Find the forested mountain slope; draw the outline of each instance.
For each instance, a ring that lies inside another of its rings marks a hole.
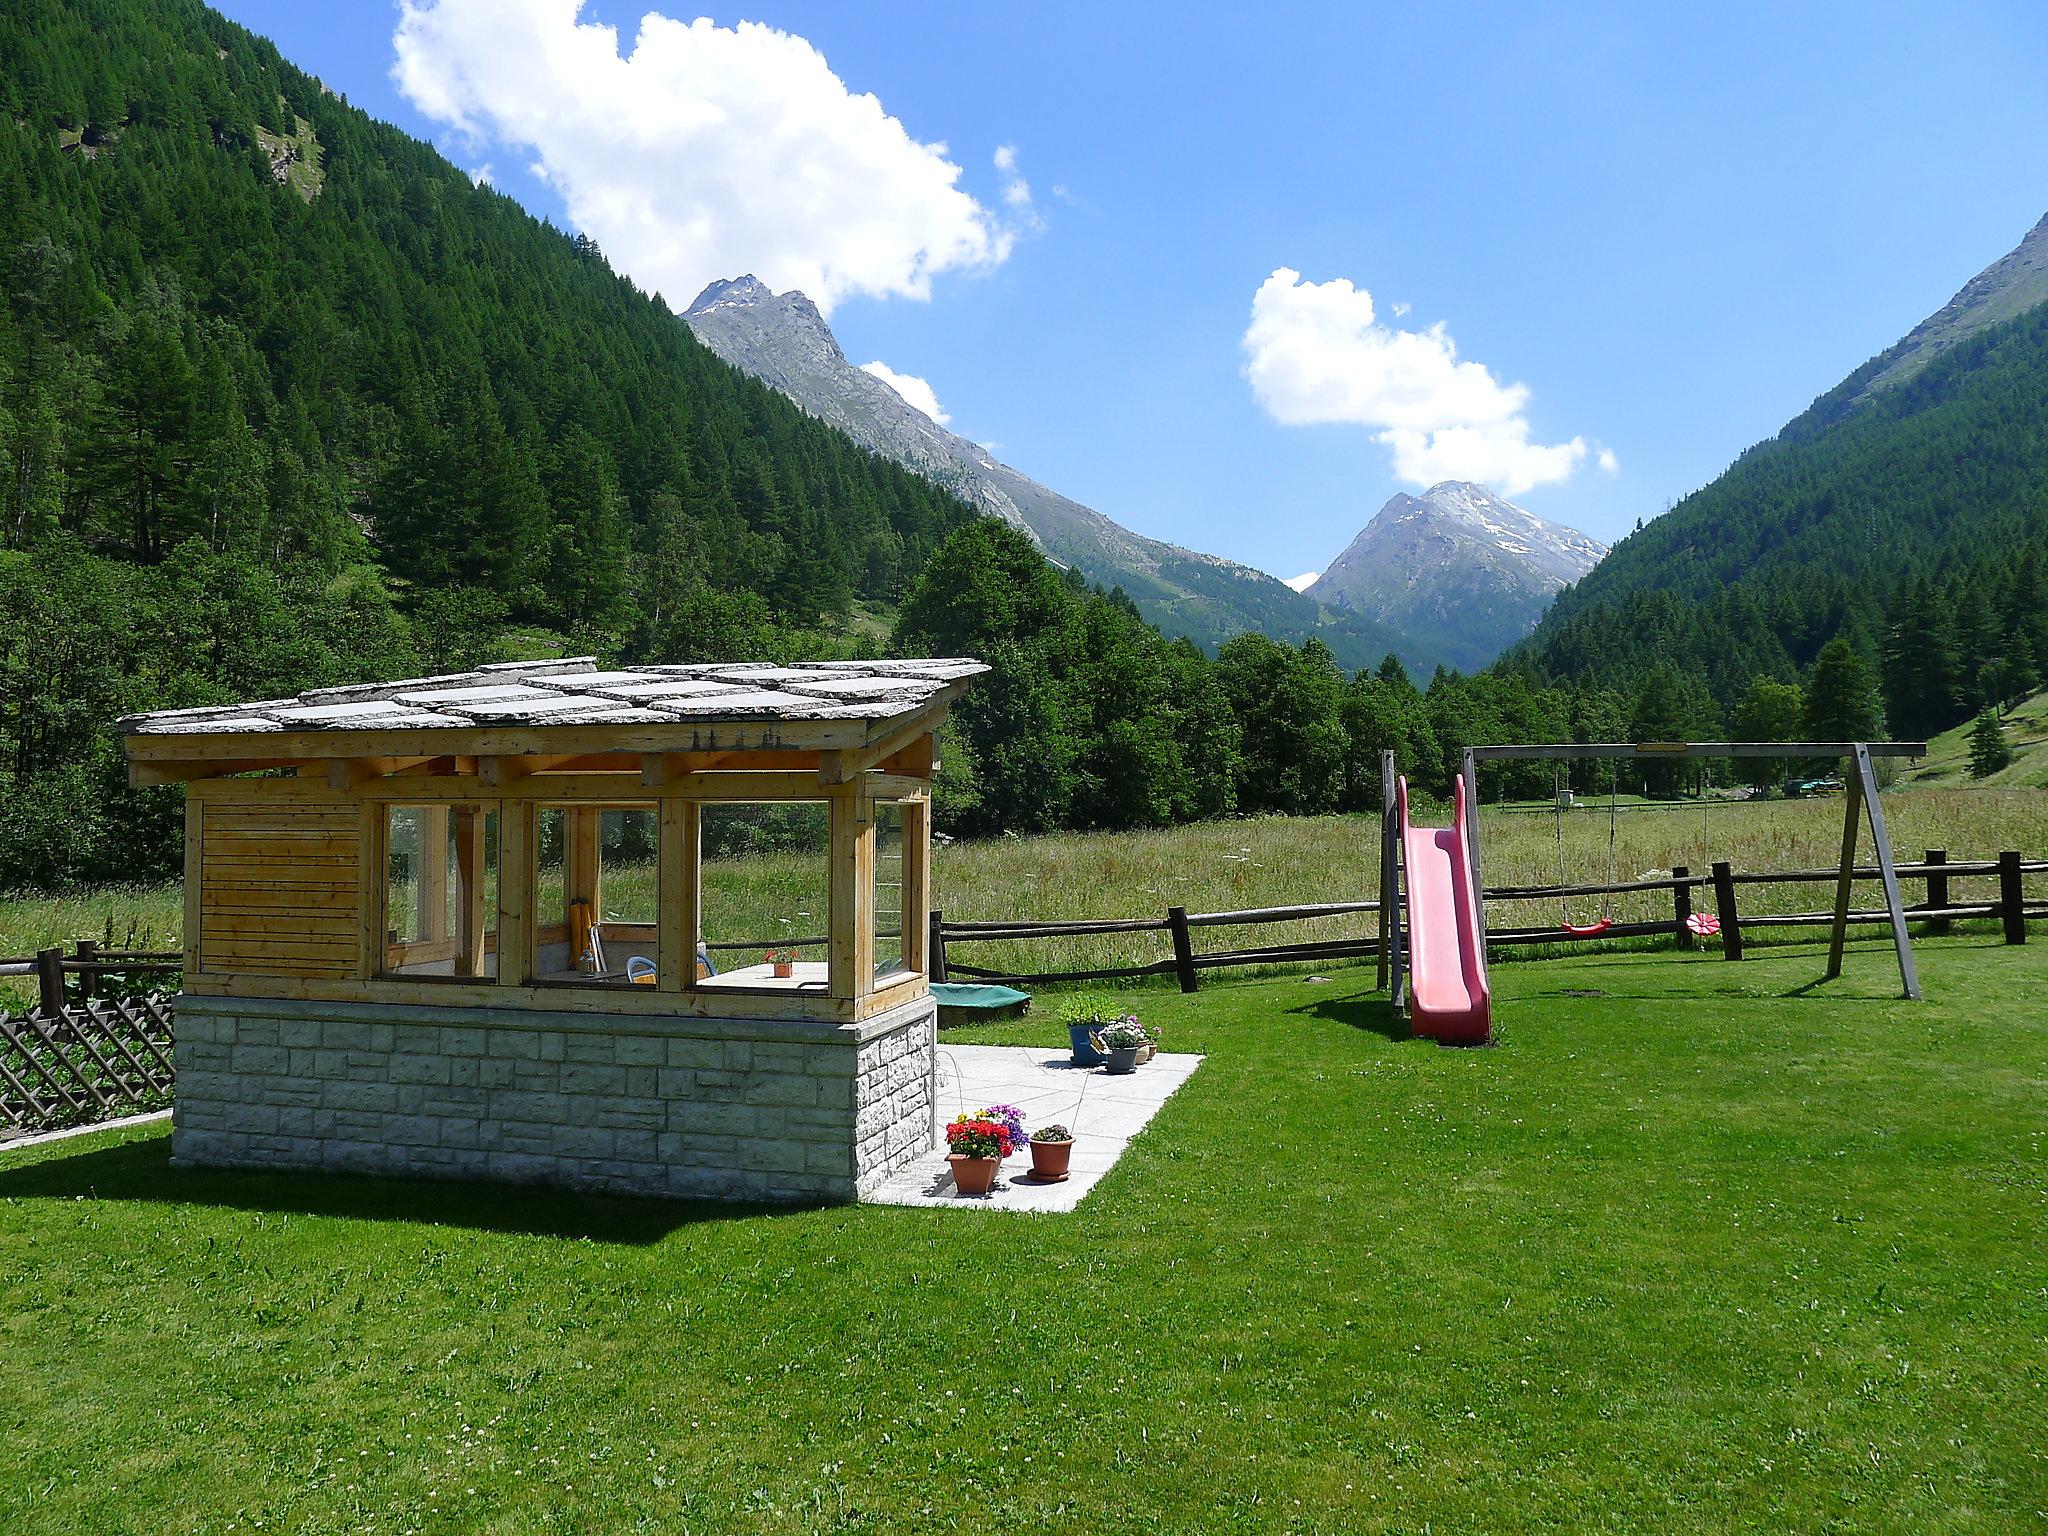
[[[355,110],[246,31],[188,0],[0,0],[0,791],[0,881],[160,868],[175,830],[175,799],[123,797],[107,722],[124,709],[273,694],[348,678],[468,664],[524,625],[606,651],[697,657],[770,653],[861,599],[893,604],[947,532],[974,514],[951,494],[869,453],[715,357],[661,303],[612,272],[593,245],[564,236],[468,178],[428,146]]]
[[[1809,666],[1825,642],[1840,634],[1881,667],[1891,730],[1912,735],[1944,729],[2048,660],[2048,603],[2044,603],[2043,562],[2048,556],[2048,304],[2036,302],[2008,320],[1945,337],[1915,371],[1875,390],[1864,386],[1901,354],[1891,349],[1700,491],[1618,544],[1584,580],[1563,592],[1516,658],[1551,676],[1624,686],[1665,662],[1697,676],[1727,706],[1760,674],[1789,679]],[[1964,289],[1976,307],[2016,303],[2034,291],[2035,266],[2009,257]]]

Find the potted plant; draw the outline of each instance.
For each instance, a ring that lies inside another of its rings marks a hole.
[[[780,979],[792,978],[795,953],[793,948],[782,946],[769,949],[763,957],[771,965],[773,977]]]
[[[1002,1161],[1026,1141],[1020,1112],[1012,1106],[994,1105],[973,1114],[958,1115],[947,1126],[948,1162],[956,1189],[961,1195],[982,1196],[989,1194]]]
[[[1078,1067],[1092,1067],[1102,1065],[1103,1058],[1093,1043],[1093,1036],[1097,1030],[1111,1020],[1098,1010],[1089,1009],[1071,1012],[1065,1017],[1070,1039],[1071,1063]]]
[[[1110,1021],[1094,1032],[1093,1044],[1105,1057],[1104,1068],[1110,1075],[1121,1075],[1133,1072],[1138,1064],[1140,1051],[1150,1043],[1150,1037],[1134,1015],[1124,1015]]]
[[[1057,1182],[1067,1180],[1074,1139],[1071,1131],[1063,1125],[1055,1124],[1039,1128],[1030,1134],[1033,1178],[1047,1182]]]

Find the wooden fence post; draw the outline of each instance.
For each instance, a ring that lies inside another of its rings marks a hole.
[[[98,956],[98,942],[92,939],[80,939],[76,944],[74,959],[81,963],[80,976],[80,999],[89,1002],[97,996],[97,985],[101,976],[96,967]]]
[[[1171,906],[1168,911],[1168,920],[1172,939],[1176,972],[1181,990],[1185,993],[1197,992],[1198,980],[1194,966],[1187,910],[1182,906]]]
[[[1950,903],[1949,878],[1946,874],[1936,874],[1931,869],[1926,878],[1927,904],[1932,909],[1946,909]],[[1924,862],[1929,865],[1945,865],[1948,861],[1946,849],[1928,848],[1925,852]],[[1928,921],[1927,930],[1930,934],[1945,934],[1951,931],[1951,920],[1944,918],[1935,918]]]
[[[2025,944],[2026,940],[2021,862],[2022,854],[2009,850],[1998,855],[1999,901],[2005,943],[2013,945]]]
[[[1726,861],[1716,861],[1711,865],[1724,958],[1733,961],[1743,960],[1743,943],[1740,931],[1731,864]]]
[[[63,951],[59,948],[47,948],[37,952],[35,959],[39,988],[39,1006],[43,1012],[53,1014],[61,1012],[65,1004],[63,976]]]
[[[929,933],[927,959],[929,980],[942,983],[948,981],[948,965],[945,945],[942,910],[933,907],[929,914]]]
[[[1691,887],[1688,882],[1689,866],[1676,864],[1673,868],[1674,929],[1679,949],[1688,951],[1697,949],[1697,937],[1687,925],[1692,913]]]

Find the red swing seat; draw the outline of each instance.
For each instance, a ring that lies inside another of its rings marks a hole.
[[[1611,919],[1603,917],[1590,924],[1574,924],[1567,922],[1559,924],[1561,931],[1580,937],[1596,936],[1614,926]]]

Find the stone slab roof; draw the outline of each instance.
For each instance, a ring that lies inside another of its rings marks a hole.
[[[123,716],[118,729],[130,735],[216,735],[335,729],[358,730],[586,725],[701,724],[756,721],[871,721],[912,714],[948,686],[987,671],[985,664],[966,658],[803,663],[784,666],[765,663],[715,663],[599,669],[591,656],[550,661],[498,663],[460,674],[310,690],[293,698]]]

